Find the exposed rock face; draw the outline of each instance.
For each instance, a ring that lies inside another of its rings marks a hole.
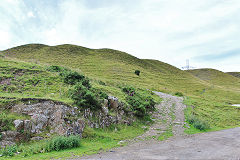
[[[32,129],[32,121],[30,120],[24,120],[24,132],[26,133],[30,133]]]
[[[1,141],[0,142],[0,148],[3,147],[15,145],[17,143],[10,141],[3,140]]]
[[[19,134],[19,132],[15,131],[4,131],[6,132],[2,132],[2,140],[8,141],[12,141],[12,142],[17,140],[17,138]]]
[[[68,115],[74,116],[78,114],[78,112],[77,108],[69,107],[65,105],[59,104],[49,101],[45,101],[45,102],[33,104],[25,105],[27,104],[16,105],[12,107],[12,111],[18,113],[23,113],[28,115],[31,116],[31,120],[25,120],[24,122],[20,120],[16,120],[14,121],[16,129],[17,128],[24,128],[25,131],[29,131],[32,133],[40,133],[46,129],[50,129],[51,134],[52,133],[56,133],[60,135],[66,135],[68,133],[69,129],[70,128],[74,127],[75,123],[75,122],[69,124],[67,121]]]
[[[13,122],[17,131],[19,131],[23,130],[24,126],[24,121],[22,120],[16,120]]]
[[[104,100],[102,108],[102,111],[95,113],[91,112],[90,109],[86,109],[84,112],[84,117],[87,121],[88,126],[89,126],[92,128],[102,128],[110,126],[112,124],[126,124],[130,125],[134,120],[134,117],[132,113],[128,113],[124,112],[124,104],[118,101],[118,98],[111,96],[109,96],[107,101],[107,99]],[[93,116],[94,118],[96,120],[93,120]],[[111,113],[109,112],[112,111]]]
[[[29,115],[32,118],[29,120],[15,120],[14,123],[16,131],[12,131],[2,132],[2,139],[0,142],[0,146],[10,145],[25,138],[21,136],[28,135],[35,135],[47,131],[51,134],[55,133],[59,135],[78,135],[81,137],[85,127],[87,125],[92,128],[103,128],[115,124],[121,123],[130,125],[134,121],[133,114],[124,112],[124,104],[118,101],[118,98],[110,96],[106,99],[105,99],[102,105],[102,109],[94,112],[89,109],[79,111],[78,107],[71,107],[64,104],[58,103],[51,101],[41,101],[31,105],[30,100],[28,104],[19,104],[11,107],[12,111],[16,113]],[[43,137],[35,136],[37,137],[27,137],[33,140],[39,140]]]

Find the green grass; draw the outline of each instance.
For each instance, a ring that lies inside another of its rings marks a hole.
[[[189,98],[189,97],[184,100],[184,103],[188,105],[187,109],[185,109],[185,117],[186,119],[191,115],[193,114],[205,121],[210,125],[210,129],[207,129],[205,132],[208,131],[216,131],[218,130],[230,128],[237,127],[240,125],[240,119],[239,114],[240,116],[240,111],[237,107],[233,107],[226,103],[227,102],[222,102],[221,99],[209,100],[205,98]],[[186,133],[196,133],[203,132],[205,131],[201,131],[194,129],[193,125],[190,125],[190,129],[185,130]]]
[[[6,157],[0,158],[1,159],[47,159],[68,158],[73,156],[74,155],[80,156],[97,153],[100,151],[105,151],[110,149],[114,147],[118,147],[126,144],[120,144],[119,141],[133,138],[144,133],[147,130],[142,128],[143,124],[142,124],[138,122],[130,126],[123,125],[113,126],[108,128],[102,129],[97,129],[87,128],[85,131],[85,135],[89,136],[81,140],[81,146],[78,148],[63,150],[57,152],[55,151],[47,153],[36,154],[32,154],[26,157],[23,157],[24,153],[19,154],[14,157]],[[40,146],[39,141],[38,143],[25,144],[22,148],[26,147],[30,149],[31,148],[34,152],[34,149]],[[40,142],[40,143],[44,143],[45,142]]]
[[[30,117],[26,115],[23,115],[15,113],[10,112],[6,110],[4,110],[0,112],[0,132],[10,130],[15,130],[15,128],[13,122],[14,120],[19,119],[25,120],[26,119],[30,119]]]
[[[168,126],[170,127],[157,138],[159,141],[162,141],[167,139],[173,136],[172,127],[173,126]]]
[[[57,101],[67,102],[72,101],[67,97],[67,93],[69,86],[63,83],[59,76],[56,75],[45,70],[45,68],[39,65],[34,64],[15,61],[0,58],[0,80],[1,84],[0,89],[0,106],[4,104],[8,98],[14,99],[29,98],[39,98],[44,99],[42,98],[48,99],[59,100]]]
[[[240,79],[236,77],[226,73],[213,69],[193,69],[195,70],[190,70],[186,71],[203,80],[207,82],[213,86],[211,87],[224,87],[225,89],[232,90],[240,91]]]

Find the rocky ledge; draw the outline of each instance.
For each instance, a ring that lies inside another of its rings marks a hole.
[[[25,120],[18,119],[14,121],[15,129],[14,131],[6,131],[1,133],[1,137],[0,146],[4,146],[11,145],[15,144],[15,142],[31,140],[40,140],[44,137],[38,136],[42,133],[47,133],[46,135],[56,134],[61,135],[78,135],[81,137],[85,127],[88,126],[92,128],[103,128],[115,124],[124,123],[130,125],[134,121],[134,117],[132,113],[124,111],[124,104],[118,101],[116,97],[109,96],[108,99],[105,99],[101,110],[97,111],[92,111],[89,109],[80,109],[77,107],[72,107],[65,104],[60,103],[47,100],[42,100],[36,103],[31,102],[30,99],[27,103],[26,101],[22,104],[18,104],[11,107],[11,111],[16,113],[28,115],[31,119]]]

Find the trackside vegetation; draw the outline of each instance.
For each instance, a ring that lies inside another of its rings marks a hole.
[[[0,155],[4,156],[5,157],[10,157],[14,156],[17,152],[22,153],[23,158],[24,157],[34,154],[41,153],[45,153],[53,151],[59,151],[61,150],[75,148],[80,147],[80,137],[78,136],[71,136],[67,137],[61,136],[57,136],[47,140],[45,140],[33,145],[30,145],[30,147],[22,145],[19,146],[15,145],[6,147],[0,150]]]

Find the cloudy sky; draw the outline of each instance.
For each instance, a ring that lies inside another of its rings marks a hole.
[[[0,5],[0,50],[4,50],[19,45],[30,43],[41,43],[49,45],[68,44],[74,44],[91,48],[111,48],[127,52],[139,58],[152,59],[156,59],[173,65],[180,68],[186,65],[186,59],[190,59],[190,66],[198,68],[213,68],[225,71],[240,71],[240,0],[48,0],[44,1],[38,0],[1,0]]]

